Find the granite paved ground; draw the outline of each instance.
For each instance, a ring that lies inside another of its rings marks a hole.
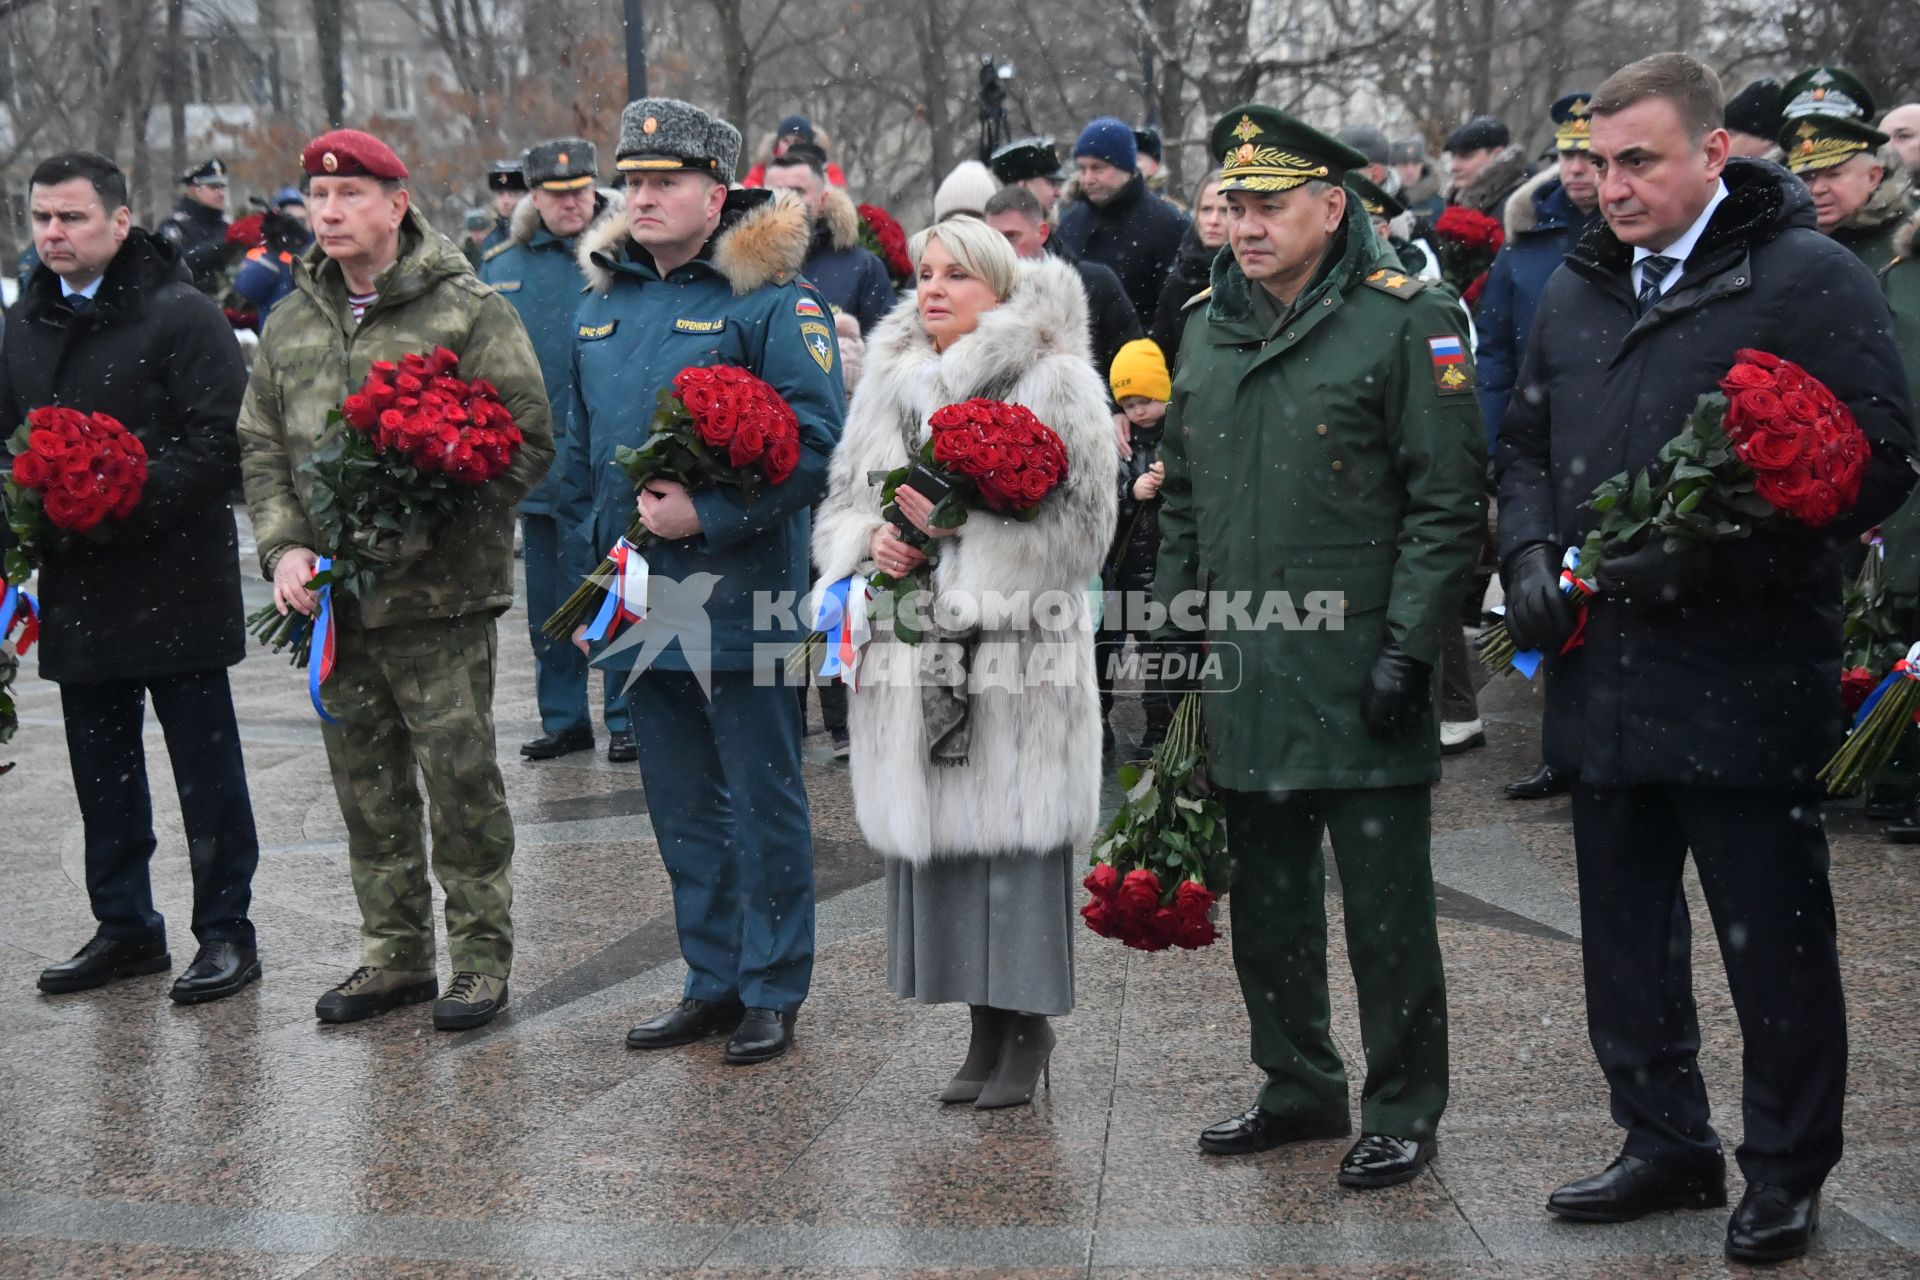
[[[723,1068],[715,1043],[652,1056],[623,1049],[624,1030],[675,995],[680,978],[666,891],[636,771],[584,756],[526,765],[514,748],[536,730],[523,613],[503,618],[498,728],[518,836],[514,1010],[491,1029],[454,1037],[433,1032],[424,1006],[351,1028],[315,1025],[311,1002],[357,962],[356,913],[317,731],[295,672],[263,655],[236,669],[235,685],[264,850],[255,893],[266,980],[235,999],[194,1009],[168,1003],[164,976],[58,999],[35,993],[35,972],[89,935],[78,824],[53,688],[22,674],[0,862],[0,1276],[395,1277],[861,1274],[1666,1277],[1723,1275],[1721,1213],[1680,1214],[1624,1228],[1574,1228],[1550,1221],[1540,1203],[1555,1183],[1607,1161],[1617,1142],[1585,1039],[1566,803],[1510,804],[1497,787],[1534,760],[1536,708],[1531,687],[1506,680],[1488,691],[1490,748],[1451,761],[1436,803],[1442,931],[1453,1005],[1454,1093],[1433,1175],[1384,1193],[1342,1193],[1331,1180],[1342,1144],[1317,1142],[1231,1162],[1201,1156],[1195,1133],[1251,1099],[1245,1021],[1225,948],[1145,958],[1086,935],[1078,957],[1081,1006],[1062,1024],[1051,1091],[1030,1108],[982,1115],[931,1101],[964,1050],[965,1012],[903,1004],[885,993],[879,867],[852,827],[845,771],[809,741],[821,898],[818,979],[789,1058],[751,1071]],[[1835,816],[1834,864],[1854,1043],[1847,1157],[1834,1176],[1817,1252],[1779,1274],[1842,1277],[1920,1274],[1920,1074],[1914,1063],[1920,863],[1846,812]],[[1708,1078],[1729,1143],[1737,1136],[1738,1039],[1711,941],[1697,954]],[[178,965],[191,955],[185,857],[163,748],[148,731],[161,844],[154,873]],[[1335,929],[1336,1034],[1351,1067],[1359,1063],[1351,987]]]

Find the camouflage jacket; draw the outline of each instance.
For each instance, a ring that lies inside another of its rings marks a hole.
[[[239,420],[242,472],[263,572],[268,578],[288,548],[317,546],[309,513],[313,477],[305,464],[328,429],[328,414],[364,381],[371,363],[445,346],[460,356],[459,376],[492,381],[526,438],[509,472],[468,495],[456,521],[426,548],[407,548],[383,571],[375,598],[355,601],[357,616],[369,629],[502,610],[513,602],[512,540],[515,505],[546,472],[554,453],[551,415],[537,358],[515,308],[475,277],[457,247],[434,231],[418,213],[410,210],[402,227],[400,257],[376,280],[378,298],[355,325],[341,271],[314,246],[296,266],[296,291],[275,307],[263,330]]]

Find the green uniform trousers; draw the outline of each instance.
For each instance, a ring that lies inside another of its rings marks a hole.
[[[1257,1104],[1266,1111],[1293,1118],[1336,1122],[1350,1116],[1345,1069],[1330,1036],[1323,833],[1329,833],[1340,876],[1348,952],[1356,983],[1367,1076],[1362,1095],[1362,1131],[1412,1139],[1433,1136],[1448,1097],[1448,1050],[1444,976],[1438,943],[1431,866],[1430,785],[1273,793],[1223,791],[1234,869],[1230,904],[1233,956],[1252,1024],[1252,1061],[1268,1075]]]
[[[359,626],[349,604],[338,624],[334,673],[322,689],[323,704],[338,723],[322,726],[329,765],[347,831],[352,880],[361,911],[364,965],[422,971],[436,968],[431,894],[422,839],[422,801],[415,770],[425,785],[432,836],[432,870],[444,890],[451,969],[508,978],[512,955],[510,868],[515,839],[497,761],[492,707],[496,658],[496,627],[492,617],[470,617],[366,630]]]

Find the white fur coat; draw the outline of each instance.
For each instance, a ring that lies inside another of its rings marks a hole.
[[[884,855],[919,863],[942,857],[1038,853],[1086,841],[1097,822],[1101,769],[1101,735],[1086,592],[1114,535],[1118,459],[1106,394],[1091,364],[1086,298],[1076,272],[1052,259],[1022,264],[1015,288],[1004,303],[982,315],[977,329],[937,354],[912,305],[902,303],[871,334],[862,379],[832,463],[829,493],[816,518],[812,549],[825,585],[855,572],[873,573],[868,541],[881,521],[880,488],[867,477],[907,464],[909,438],[924,443],[927,417],[938,408],[982,394],[1024,405],[1061,436],[1068,456],[1068,478],[1028,523],[974,509],[956,536],[944,540],[934,572],[934,590],[981,599],[988,591],[1069,601],[1070,626],[1060,630],[1057,618],[983,631],[974,656],[969,763],[959,768],[930,762],[912,652],[889,634],[875,635],[850,702],[851,776],[858,821],[868,843]]]

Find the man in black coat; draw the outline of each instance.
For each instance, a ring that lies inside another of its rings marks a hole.
[[[215,158],[204,162],[181,177],[183,190],[174,210],[158,225],[157,234],[172,245],[189,273],[195,287],[211,297],[222,288],[228,223],[225,212],[228,196],[228,171],[223,161]]]
[[[1514,641],[1556,655],[1575,623],[1557,582],[1562,549],[1580,544],[1597,518],[1582,505],[1601,479],[1646,465],[1746,347],[1798,362],[1849,406],[1874,448],[1855,509],[1822,531],[1761,532],[1744,541],[1668,553],[1658,540],[1608,553],[1580,648],[1548,660],[1544,738],[1547,763],[1576,773],[1573,808],[1590,1034],[1627,1142],[1607,1171],[1557,1189],[1547,1207],[1569,1220],[1617,1222],[1665,1208],[1724,1205],[1726,1169],[1700,1075],[1682,870],[1691,849],[1715,924],[1744,1041],[1743,1140],[1736,1154],[1748,1185],[1727,1229],[1727,1254],[1748,1262],[1798,1256],[1818,1222],[1818,1190],[1841,1153],[1847,1047],[1818,769],[1840,740],[1841,564],[1847,542],[1894,510],[1913,481],[1909,394],[1880,289],[1852,254],[1818,233],[1806,188],[1768,161],[1729,160],[1718,78],[1691,57],[1662,53],[1616,72],[1592,98],[1592,139],[1602,213],[1548,284],[1498,443],[1501,548]]]
[[[1103,384],[1108,380],[1114,358],[1126,343],[1144,337],[1139,318],[1114,271],[1104,265],[1074,257],[1052,235],[1038,199],[1023,186],[1008,186],[995,193],[985,207],[985,221],[1008,238],[1017,256],[1030,259],[1042,259],[1050,253],[1070,262],[1078,273],[1087,298],[1093,361]],[[1117,403],[1110,406],[1118,413]]]
[[[1152,323],[1159,298],[1190,222],[1185,214],[1149,190],[1138,169],[1136,144],[1131,127],[1110,116],[1091,121],[1075,144],[1078,192],[1060,216],[1056,239],[1066,258],[1105,264],[1120,278],[1143,330]]]
[[[47,159],[32,174],[28,200],[40,264],[7,321],[0,359],[0,436],[12,433],[36,407],[57,406],[111,415],[141,440],[148,455],[148,475],[138,505],[126,519],[106,522],[106,543],[58,534],[48,540],[39,574],[43,642],[40,672],[59,685],[72,773],[83,819],[87,888],[99,930],[74,958],[40,974],[42,992],[72,992],[171,968],[163,919],[153,907],[148,866],[155,845],[141,727],[149,694],[163,730],[178,789],[194,885],[195,960],[170,992],[178,1003],[195,1003],[231,995],[261,975],[248,911],[258,846],[226,669],[245,656],[236,533],[227,497],[239,480],[235,423],[247,378],[238,345],[219,308],[197,291],[170,243],[131,226],[124,175],[110,160],[87,152]]]

